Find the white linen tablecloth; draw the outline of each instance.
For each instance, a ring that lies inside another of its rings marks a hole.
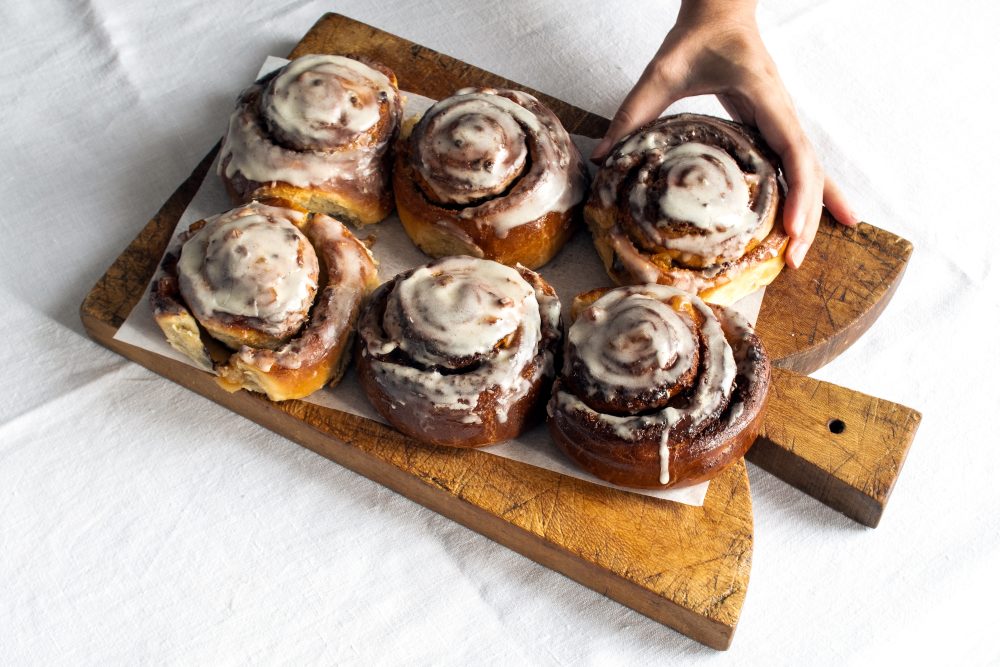
[[[0,244],[0,359],[6,396],[0,403],[0,664],[466,663],[607,664],[662,661],[731,664],[997,663],[994,602],[1000,595],[1000,447],[995,421],[1000,403],[997,175],[997,4],[984,1],[900,6],[853,1],[764,1],[758,11],[762,32],[822,159],[864,219],[913,241],[916,251],[894,301],[862,340],[815,376],[922,410],[924,419],[880,528],[866,530],[751,465],[755,537],[751,583],[732,650],[718,654],[93,344],[83,333],[77,308],[93,283],[219,138],[237,91],[268,54],[285,54],[324,11],[336,10],[602,114],[611,115],[673,22],[677,3],[519,0],[515,2],[270,2],[40,2],[0,7],[0,144],[4,242]],[[695,99],[674,108],[721,112],[713,99]]]

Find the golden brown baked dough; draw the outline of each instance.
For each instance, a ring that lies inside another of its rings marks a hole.
[[[586,192],[587,176],[582,159],[556,115],[531,95],[520,91],[470,87],[436,103],[426,112],[409,135],[400,142],[393,180],[398,214],[408,235],[426,254],[436,257],[462,254],[494,260],[512,266],[519,264],[535,269],[549,261],[569,238]]]
[[[560,338],[560,303],[553,289],[538,274],[521,266],[516,269],[488,260],[464,256],[443,258],[399,275],[377,289],[358,321],[358,376],[365,393],[378,412],[398,430],[422,442],[460,447],[484,446],[515,437],[540,416],[554,372],[554,358]]]
[[[304,55],[256,82],[241,93],[221,149],[219,173],[235,203],[268,197],[283,198],[305,209],[328,214],[358,226],[378,222],[391,212],[393,203],[390,189],[391,149],[398,132],[401,106],[395,73],[380,64],[335,55]]]
[[[652,283],[667,284],[698,294],[707,301],[727,305],[771,282],[783,267],[787,237],[776,219],[781,207],[777,160],[758,135],[745,126],[708,116],[685,114],[657,119],[622,140],[607,157],[597,176],[583,213],[609,276],[619,285]]]
[[[165,255],[162,274],[155,282],[150,296],[154,317],[171,345],[204,369],[216,373],[220,385],[231,392],[242,388],[267,394],[273,400],[300,398],[340,379],[348,361],[354,328],[364,298],[377,283],[377,269],[369,250],[338,221],[326,215],[306,212],[288,202],[251,203],[195,223],[180,236],[180,246]]]
[[[568,332],[563,372],[556,381],[548,408],[550,431],[557,446],[582,468],[611,483],[638,488],[666,488],[691,485],[708,479],[745,453],[757,436],[764,413],[770,376],[769,360],[758,337],[743,317],[723,306],[707,304],[697,297],[670,286],[652,284],[596,290],[578,297],[572,309],[575,319]]]

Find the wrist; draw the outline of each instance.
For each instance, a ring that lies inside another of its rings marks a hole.
[[[682,0],[676,23],[678,25],[689,27],[711,23],[745,23],[756,24],[755,15],[757,0]]]

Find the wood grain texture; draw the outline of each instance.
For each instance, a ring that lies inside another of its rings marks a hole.
[[[424,447],[375,422],[297,401],[276,404],[244,392],[228,395],[205,373],[113,339],[114,334],[143,293],[175,225],[206,174],[214,154],[213,150],[108,270],[81,305],[81,317],[90,335],[103,345],[303,445],[707,645],[721,649],[730,644],[746,593],[752,548],[752,515],[746,469],[741,461],[713,482],[703,508],[692,508],[580,482],[481,452]],[[762,337],[778,361],[799,369],[832,358],[863,332],[884,306],[899,280],[906,260],[886,261],[883,246],[908,249],[909,243],[870,226],[851,233],[829,226],[822,228],[811,258],[841,256],[843,246],[856,245],[861,275],[869,276],[866,289],[851,291],[851,299],[837,297],[853,279],[850,272],[829,270],[815,261],[794,274],[786,270],[776,283],[789,282],[783,290],[769,290],[762,313]],[[343,16],[326,15],[315,25],[292,53],[328,52],[364,55],[381,61],[396,70],[402,88],[438,98],[466,85],[525,87]],[[893,480],[883,474],[869,484],[863,470],[832,461],[821,443],[797,437],[799,422],[787,421],[779,410],[755,459],[784,479],[832,504],[856,490],[885,500]],[[572,132],[601,136],[607,120],[532,90],[552,107]],[[830,326],[816,324],[806,336],[781,324],[789,311],[810,322],[829,316]],[[871,430],[846,442],[858,461],[869,461]],[[772,396],[772,403],[792,405],[801,396],[781,385]],[[824,475],[849,487],[843,494],[824,492]],[[824,289],[803,291],[801,286],[818,280]],[[830,301],[849,304],[839,311]]]
[[[762,432],[746,458],[834,509],[869,527],[878,526],[922,416],[910,408],[781,369],[773,369],[769,405]]]
[[[911,242],[866,223],[861,223],[853,229],[837,224],[825,210],[815,241],[803,266],[797,270],[784,270],[776,281],[767,288],[756,328],[777,365],[804,374],[813,372],[838,356],[869,329],[886,307],[902,278],[912,250]]]

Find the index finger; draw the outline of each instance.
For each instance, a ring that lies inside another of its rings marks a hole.
[[[595,162],[601,161],[617,141],[646,123],[658,117],[677,97],[677,92],[670,82],[671,77],[666,73],[669,67],[667,59],[655,57],[645,69],[638,81],[625,98],[612,120],[604,137],[595,148],[590,159]]]

